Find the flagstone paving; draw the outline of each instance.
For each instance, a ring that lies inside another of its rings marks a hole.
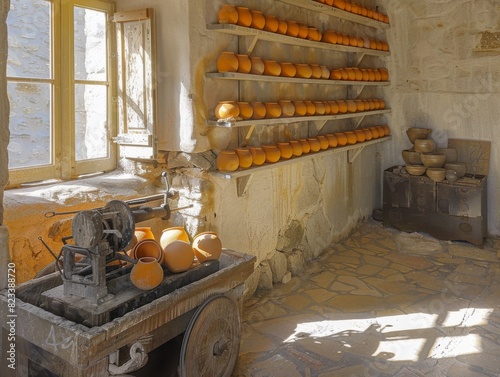
[[[271,293],[251,298],[245,302],[240,353],[233,377],[417,377],[421,376],[466,377],[500,376],[500,264],[498,240],[488,240],[483,250],[467,243],[440,241],[424,234],[399,232],[374,221],[368,221],[343,242],[327,251],[322,257],[309,263],[306,269],[285,285],[277,285]]]

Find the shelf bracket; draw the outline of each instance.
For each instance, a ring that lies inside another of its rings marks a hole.
[[[356,53],[356,63],[355,65],[357,68],[364,58],[366,54],[364,53]]]
[[[309,125],[313,124],[314,132],[314,136],[317,136],[320,132],[327,122],[329,120],[323,120],[319,121],[319,120],[317,121],[312,121],[308,122]],[[310,130],[308,134],[312,137],[313,133],[311,131],[311,127],[309,127],[309,131]]]
[[[243,54],[250,55],[253,51],[258,40],[259,40],[259,35],[254,35],[256,36],[243,36],[239,38],[239,45],[238,49],[240,54]]]
[[[241,177],[236,177],[237,195],[239,197],[243,197],[247,192],[248,186],[253,176],[253,174],[249,174]]]
[[[354,130],[355,129],[357,129],[360,125],[361,124],[365,117],[366,116],[363,116],[358,119],[357,120],[353,119],[355,124]]]
[[[357,86],[352,86],[349,88],[348,88],[350,96],[350,98],[354,99],[358,99],[365,87],[365,85],[361,85]]]
[[[359,148],[346,151],[348,152],[348,161],[349,163],[353,163],[354,161],[360,153],[361,153],[365,146],[360,146]]]
[[[253,123],[248,130],[243,141],[240,146],[242,147],[246,147],[247,146],[251,136],[255,128],[255,126]]]

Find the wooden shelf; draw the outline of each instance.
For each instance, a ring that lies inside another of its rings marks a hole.
[[[319,79],[310,79],[291,77],[274,76],[264,75],[248,74],[233,72],[227,72],[219,73],[216,72],[212,73],[206,73],[206,78],[228,80],[251,81],[282,83],[308,84],[333,85],[339,85],[348,86],[352,85],[367,86],[389,86],[391,81],[359,81],[341,80]]]
[[[252,37],[252,41],[249,42],[247,47],[245,53],[250,54],[258,40],[262,40],[297,46],[321,49],[333,51],[356,53],[364,55],[381,56],[389,56],[391,52],[357,47],[334,44],[309,40],[270,32],[241,26],[232,24],[208,24],[207,29],[227,34],[248,37]]]
[[[348,163],[352,163],[359,154],[365,147],[391,140],[392,136],[388,135],[381,138],[345,146],[326,149],[317,152],[313,152],[297,157],[293,157],[286,160],[281,159],[275,163],[264,163],[263,165],[235,171],[236,172],[223,172],[215,171],[210,173],[217,177],[225,179],[237,179],[237,194],[239,197],[243,196],[254,173],[266,171],[280,167],[304,161],[337,153],[348,152]]]
[[[359,15],[331,6],[320,3],[316,1],[310,0],[278,0],[284,3],[304,8],[310,10],[336,17],[337,18],[345,20],[373,28],[387,29],[391,27],[389,24],[363,16]]]
[[[329,115],[307,116],[284,118],[274,118],[254,120],[245,120],[230,122],[209,121],[206,123],[210,126],[225,127],[229,128],[246,126],[267,125],[271,126],[286,123],[293,123],[311,121],[321,121],[325,122],[331,120],[345,119],[390,113],[391,109],[384,109],[382,110],[364,111],[360,112]]]

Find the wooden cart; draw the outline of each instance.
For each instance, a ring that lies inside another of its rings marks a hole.
[[[54,287],[54,279],[61,279],[57,273],[22,284],[17,288],[16,313],[16,369],[13,375],[25,377],[33,375],[32,370],[44,369],[53,373],[49,375],[73,377],[84,376],[103,377],[117,375],[130,375],[147,363],[147,353],[184,332],[180,363],[181,375],[190,377],[211,376],[231,376],[239,351],[242,302],[245,287],[244,283],[254,269],[255,257],[224,249],[220,259],[219,269],[210,275],[176,290],[101,326],[87,327],[53,314],[38,307],[36,302],[29,303],[21,299],[28,296],[35,300],[44,290]],[[7,292],[0,292],[0,318],[7,318]],[[2,324],[2,353],[8,349],[7,337],[8,331],[5,320]]]

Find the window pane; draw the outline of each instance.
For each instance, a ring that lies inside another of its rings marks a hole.
[[[52,162],[51,143],[51,84],[23,83],[8,83],[8,84],[8,95],[10,103],[10,142],[8,146],[9,164],[9,168],[23,168],[50,164]]]
[[[107,110],[107,87],[102,85],[97,85],[77,84],[75,87],[75,150],[77,161],[108,157],[108,133]]]
[[[74,12],[74,43],[75,49],[74,53],[75,65],[75,79],[80,80],[85,80],[106,81],[106,60],[107,55],[106,36],[106,13],[83,8],[75,7]]]
[[[11,77],[51,78],[50,64],[51,48],[51,39],[50,35],[51,23],[51,5],[49,1],[43,0],[11,0],[11,5],[7,20],[8,30],[8,52],[7,75]]]

